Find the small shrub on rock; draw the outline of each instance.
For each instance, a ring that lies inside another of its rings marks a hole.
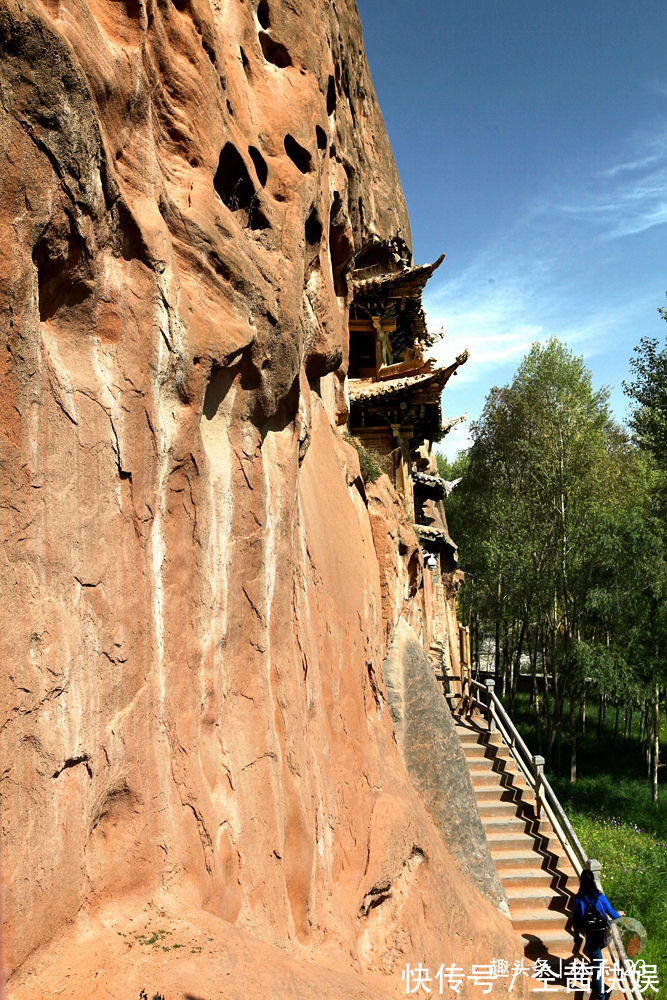
[[[384,467],[384,459],[379,453],[365,448],[359,439],[345,432],[344,439],[355,448],[358,453],[361,473],[364,484],[372,484],[385,472]]]

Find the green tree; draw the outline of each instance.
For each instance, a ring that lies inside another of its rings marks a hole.
[[[560,766],[561,744],[567,714],[571,780],[577,780],[577,710],[585,723],[586,692],[592,680],[600,696],[600,713],[605,713],[608,699],[615,703],[617,728],[620,708],[632,695],[640,704],[653,683],[653,673],[646,667],[649,644],[655,664],[655,632],[660,629],[663,600],[662,532],[651,505],[651,471],[634,443],[610,417],[607,390],[594,391],[590,370],[555,338],[543,346],[535,345],[523,360],[511,384],[490,390],[481,419],[472,425],[472,446],[454,465],[442,464],[444,478],[464,477],[446,504],[448,517],[466,575],[463,591],[463,611],[471,625],[477,664],[483,644],[493,646],[496,674],[512,711],[521,661],[528,655],[533,678],[533,698],[538,746],[544,741],[548,764]]]
[[[667,346],[660,351],[656,338],[642,338],[639,345],[634,352],[635,356],[630,360],[630,369],[635,378],[631,382],[623,383],[624,391],[635,401],[629,424],[635,433],[638,444],[652,455],[655,466],[663,471],[667,469]],[[661,307],[658,311],[667,322],[667,309]]]
[[[660,349],[655,338],[642,338],[629,364],[633,380],[622,385],[633,403],[629,424],[634,433],[636,443],[649,459],[651,478],[647,492],[652,504],[653,532],[661,535],[663,572],[664,570],[664,534],[667,511],[667,347]],[[651,716],[647,731],[649,735],[648,758],[652,777],[653,801],[658,802],[658,770],[660,766],[659,715],[661,692],[665,689],[667,674],[664,651],[667,638],[666,626],[667,611],[658,573],[654,575],[657,579],[653,593],[649,599],[649,613],[645,629],[641,636],[641,645],[644,651],[644,682],[651,690]],[[662,318],[667,320],[667,309],[658,308]]]

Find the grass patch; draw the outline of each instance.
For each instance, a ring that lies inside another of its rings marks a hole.
[[[641,957],[646,963],[657,965],[661,996],[667,991],[667,842],[656,839],[637,826],[612,817],[603,818],[590,812],[571,811],[563,802],[577,833],[589,857],[598,859],[602,865],[602,881],[605,892],[614,907],[639,920],[646,928],[648,939],[646,948]]]
[[[343,437],[346,442],[354,447],[358,453],[362,478],[365,484],[373,484],[385,471],[384,465],[385,459],[379,453],[365,448],[359,439],[353,436],[348,433],[344,433]]]

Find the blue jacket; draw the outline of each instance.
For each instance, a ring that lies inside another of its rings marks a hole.
[[[614,919],[618,919],[620,915],[611,905],[607,898],[603,893],[599,893],[596,899],[593,897],[585,897],[578,894],[574,898],[572,922],[575,935],[580,936],[580,930],[582,921],[586,911],[594,901],[595,909],[602,915],[608,918]]]

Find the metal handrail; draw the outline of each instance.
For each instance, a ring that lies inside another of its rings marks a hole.
[[[495,681],[489,678],[484,684],[466,675],[470,702],[480,708],[488,717],[490,732],[497,730],[523,775],[528,786],[534,794],[537,819],[543,809],[577,875],[586,867],[593,871],[598,888],[602,891],[600,879],[601,864],[596,860],[588,859],[579,839],[548,780],[543,774],[544,758],[540,755],[533,755],[518,731],[511,717],[494,691]],[[643,995],[639,989],[633,967],[629,961],[617,928],[612,921],[609,945],[612,958],[625,968],[627,980],[622,986],[628,1000],[643,1000]],[[485,692],[486,702],[475,696],[475,691]]]

